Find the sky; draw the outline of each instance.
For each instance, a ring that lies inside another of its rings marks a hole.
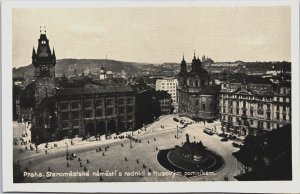
[[[123,61],[153,63],[180,62],[184,53],[187,62],[191,61],[195,50],[197,56],[205,55],[216,61],[278,61],[291,61],[291,12],[289,7],[280,6],[274,7],[202,7],[126,7],[86,8],[72,8],[33,9],[23,8],[13,9],[13,67],[19,67],[31,64],[31,56],[33,46],[37,47],[40,30],[40,26],[46,27],[46,32],[51,48],[55,47],[56,59],[71,58],[102,59],[106,58]]]

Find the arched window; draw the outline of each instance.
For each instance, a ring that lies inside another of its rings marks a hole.
[[[196,101],[196,106],[198,106],[199,102],[198,98]]]

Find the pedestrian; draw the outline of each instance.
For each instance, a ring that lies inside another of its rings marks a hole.
[[[82,167],[82,162],[80,162],[80,167]]]
[[[85,165],[84,170],[85,171],[87,171],[87,167]]]
[[[90,163],[89,159],[87,159],[87,164]]]
[[[139,160],[137,158],[136,162],[139,163]]]
[[[78,161],[81,161],[81,158],[79,156]]]

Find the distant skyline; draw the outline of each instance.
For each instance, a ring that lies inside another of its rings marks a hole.
[[[13,9],[13,67],[19,67],[31,64],[31,57],[33,45],[36,49],[41,27],[46,26],[47,34],[51,48],[55,48],[57,59],[69,58],[86,59],[105,59],[107,54],[108,59],[133,62],[150,63],[180,62],[184,53],[187,62],[191,61],[195,50],[198,57],[205,55],[216,61],[286,61],[291,61],[291,15],[290,8],[286,6],[275,7],[140,7],[130,8],[126,7],[120,8],[113,7],[109,8],[56,9]]]

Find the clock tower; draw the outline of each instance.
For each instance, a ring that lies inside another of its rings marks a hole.
[[[32,53],[32,63],[34,67],[34,76],[37,77],[55,77],[55,70],[56,58],[54,49],[54,47],[52,53],[49,44],[49,40],[48,40],[46,35],[46,31],[42,32],[41,30],[40,38],[38,40],[38,45],[37,52],[34,47]]]

